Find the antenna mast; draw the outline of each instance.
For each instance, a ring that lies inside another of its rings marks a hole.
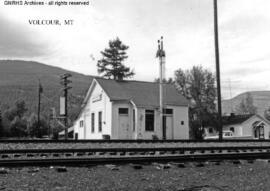
[[[158,40],[158,50],[156,56],[157,57],[159,58],[160,68],[159,88],[159,92],[160,112],[160,126],[162,130],[162,137],[165,141],[166,137],[166,125],[164,124],[163,117],[163,107],[164,109],[163,102],[163,87],[164,71],[163,71],[165,64],[165,51],[163,49],[163,38],[162,35],[160,40]]]

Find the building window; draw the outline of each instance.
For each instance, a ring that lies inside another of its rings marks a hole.
[[[154,110],[145,110],[145,131],[154,131]]]
[[[98,131],[101,132],[102,132],[102,114],[101,110],[98,114]]]
[[[118,113],[119,111],[119,115],[128,115],[128,108],[119,108]]]
[[[135,131],[135,109],[133,109],[133,131]]]
[[[92,113],[91,116],[91,132],[94,133],[95,129],[95,113]]]
[[[234,133],[235,131],[234,127],[230,127],[230,131]]]
[[[209,128],[209,133],[213,133],[213,128]]]
[[[181,125],[184,125],[184,121],[181,121]]]
[[[173,113],[173,109],[163,109],[163,113],[166,114],[172,115]]]
[[[83,127],[83,121],[82,119],[79,123],[79,126],[82,127]]]

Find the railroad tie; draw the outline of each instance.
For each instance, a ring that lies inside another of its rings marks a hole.
[[[70,153],[65,153],[65,157],[70,157],[74,155]]]
[[[117,155],[117,152],[109,152],[109,155]]]
[[[28,154],[25,156],[31,158],[35,156],[36,155],[29,153],[31,154]]]
[[[75,155],[79,157],[86,155],[84,154],[86,153],[81,152],[80,152]]]
[[[118,155],[122,156],[126,155],[126,152],[123,151],[118,153],[120,154]]]
[[[132,155],[130,156],[135,155],[138,153],[134,152],[128,152],[128,155]]]
[[[161,155],[163,155],[167,152],[163,151],[159,151],[160,156]]]
[[[52,156],[55,157],[60,157],[60,154],[58,153],[53,153]]]
[[[47,155],[49,154],[42,153],[41,152],[40,157],[44,158],[49,156]]]
[[[10,156],[6,154],[1,155],[1,158],[6,159],[6,158],[10,158]]]
[[[13,156],[14,158],[18,158],[21,157],[21,154],[14,154]]]

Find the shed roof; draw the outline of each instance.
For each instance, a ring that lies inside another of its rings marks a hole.
[[[107,94],[112,101],[130,100],[134,102],[136,106],[140,107],[145,106],[159,107],[159,83],[154,82],[132,81],[123,80],[119,81],[115,80],[100,78],[95,78]],[[180,94],[172,84],[164,84],[164,104],[167,105],[184,106],[188,106],[189,102],[184,96]]]

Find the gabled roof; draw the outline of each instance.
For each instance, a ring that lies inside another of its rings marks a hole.
[[[246,123],[255,118],[259,118],[260,120],[265,122],[266,123],[270,125],[270,122],[266,119],[260,115],[256,114],[247,114],[243,115],[234,115],[226,116],[222,116],[222,125],[231,125],[242,124]],[[207,121],[206,123],[205,121],[205,126],[213,126],[218,125],[213,121]]]
[[[254,115],[244,122],[242,123],[245,123],[249,121],[250,120],[255,119],[253,118],[258,118],[265,123],[268,123],[266,124],[270,125],[269,119],[268,121],[264,116],[258,114],[254,114]]]
[[[245,115],[234,115],[226,116],[222,116],[222,120],[224,125],[240,124],[246,121],[252,117],[253,116],[255,115],[253,114],[249,114]]]
[[[131,81],[124,80],[120,81],[101,78],[94,78],[98,83],[104,90],[109,97],[111,101],[131,101],[138,107],[143,107],[147,106],[158,107],[159,105],[159,84],[154,82]],[[164,84],[164,101],[165,105],[184,106],[188,106],[189,102],[185,97],[180,94],[172,84]]]

